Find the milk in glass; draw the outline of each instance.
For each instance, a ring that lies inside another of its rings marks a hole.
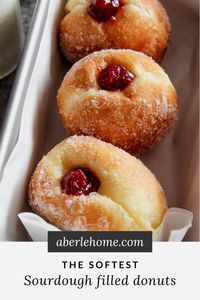
[[[0,0],[0,79],[4,77],[13,71],[17,66],[22,48],[23,48],[24,38],[21,20],[21,15],[19,1],[17,0]]]

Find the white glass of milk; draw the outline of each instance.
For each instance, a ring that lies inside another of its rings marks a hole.
[[[21,19],[21,16],[19,0],[0,0],[0,79],[11,73],[16,67],[18,63],[21,52],[24,42],[24,37]]]

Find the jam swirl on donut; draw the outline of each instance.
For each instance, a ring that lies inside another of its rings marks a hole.
[[[110,91],[122,90],[128,86],[128,85],[135,77],[133,74],[124,67],[121,65],[113,64],[106,67],[106,68],[101,71],[98,79],[98,83],[102,89]]]
[[[99,22],[103,22],[107,21],[111,18],[115,16],[119,10],[121,6],[120,0],[92,0],[92,2],[87,9],[88,14],[97,21]]]
[[[64,193],[67,194],[78,196],[83,195],[89,195],[90,193],[95,192],[99,189],[100,185],[100,182],[96,175],[88,169],[82,168],[78,168],[74,170],[73,170],[69,173],[65,175],[64,176],[61,181],[61,187]]]

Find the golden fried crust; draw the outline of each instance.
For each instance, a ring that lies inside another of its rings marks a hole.
[[[62,142],[53,148],[41,161],[38,165],[32,177],[29,187],[29,201],[34,211],[43,217],[51,223],[64,230],[75,230],[94,231],[153,230],[160,225],[167,208],[163,191],[161,187],[153,175],[139,160],[120,149],[93,137],[73,136]],[[61,189],[60,182],[63,176],[68,172],[76,167],[82,167],[87,168],[94,172],[99,179],[101,183],[100,187],[98,191],[87,196],[74,196],[64,194]]]
[[[130,50],[104,50],[91,54],[75,64],[66,75],[58,92],[58,108],[65,127],[71,135],[76,134],[91,135],[113,144],[131,153],[136,154],[150,148],[164,137],[168,132],[174,123],[177,113],[177,95],[175,90],[167,75],[159,65],[155,63],[152,59],[141,53]],[[135,75],[134,79],[124,90],[113,92],[102,90],[99,86],[97,80],[100,70],[113,63],[122,65]]]
[[[69,61],[74,62],[94,51],[111,48],[120,49],[130,49],[143,52],[151,57],[158,62],[160,61],[168,42],[170,27],[169,19],[161,3],[156,0],[120,0],[123,5],[115,17],[117,20],[100,23],[93,19],[87,12],[87,8],[91,2],[90,0],[70,0],[67,2],[66,9],[67,13],[60,25],[60,42],[61,48],[64,54]]]

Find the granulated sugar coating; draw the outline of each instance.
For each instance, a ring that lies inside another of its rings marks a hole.
[[[92,137],[77,136],[73,136],[62,142],[53,148],[41,161],[38,165],[32,177],[29,188],[29,201],[34,211],[59,228],[65,230],[103,231],[150,230],[156,229],[161,223],[167,208],[165,200],[164,192],[152,173],[143,165],[141,161],[122,150],[102,141]],[[61,181],[64,175],[77,168],[85,168],[96,174],[101,184],[97,192],[93,192],[88,195],[75,196],[64,193],[61,187]]]
[[[169,78],[162,68],[150,58],[143,54],[130,50],[101,50],[103,51],[93,53],[75,64],[66,75],[58,92],[58,108],[65,127],[70,135],[77,134],[90,135],[111,143],[133,154],[137,154],[151,147],[165,137],[174,123],[177,115],[177,94]],[[122,65],[134,75],[134,79],[123,90],[111,91],[103,90],[98,83],[99,74],[107,67],[114,64]]]
[[[60,25],[59,35],[61,48],[64,54],[69,61],[74,62],[91,53],[104,49],[130,49],[142,52],[153,58],[159,63],[167,46],[170,30],[170,23],[166,12],[161,3],[156,0],[124,0],[108,1],[100,0],[96,1],[88,0],[68,0],[66,6],[66,13]]]

